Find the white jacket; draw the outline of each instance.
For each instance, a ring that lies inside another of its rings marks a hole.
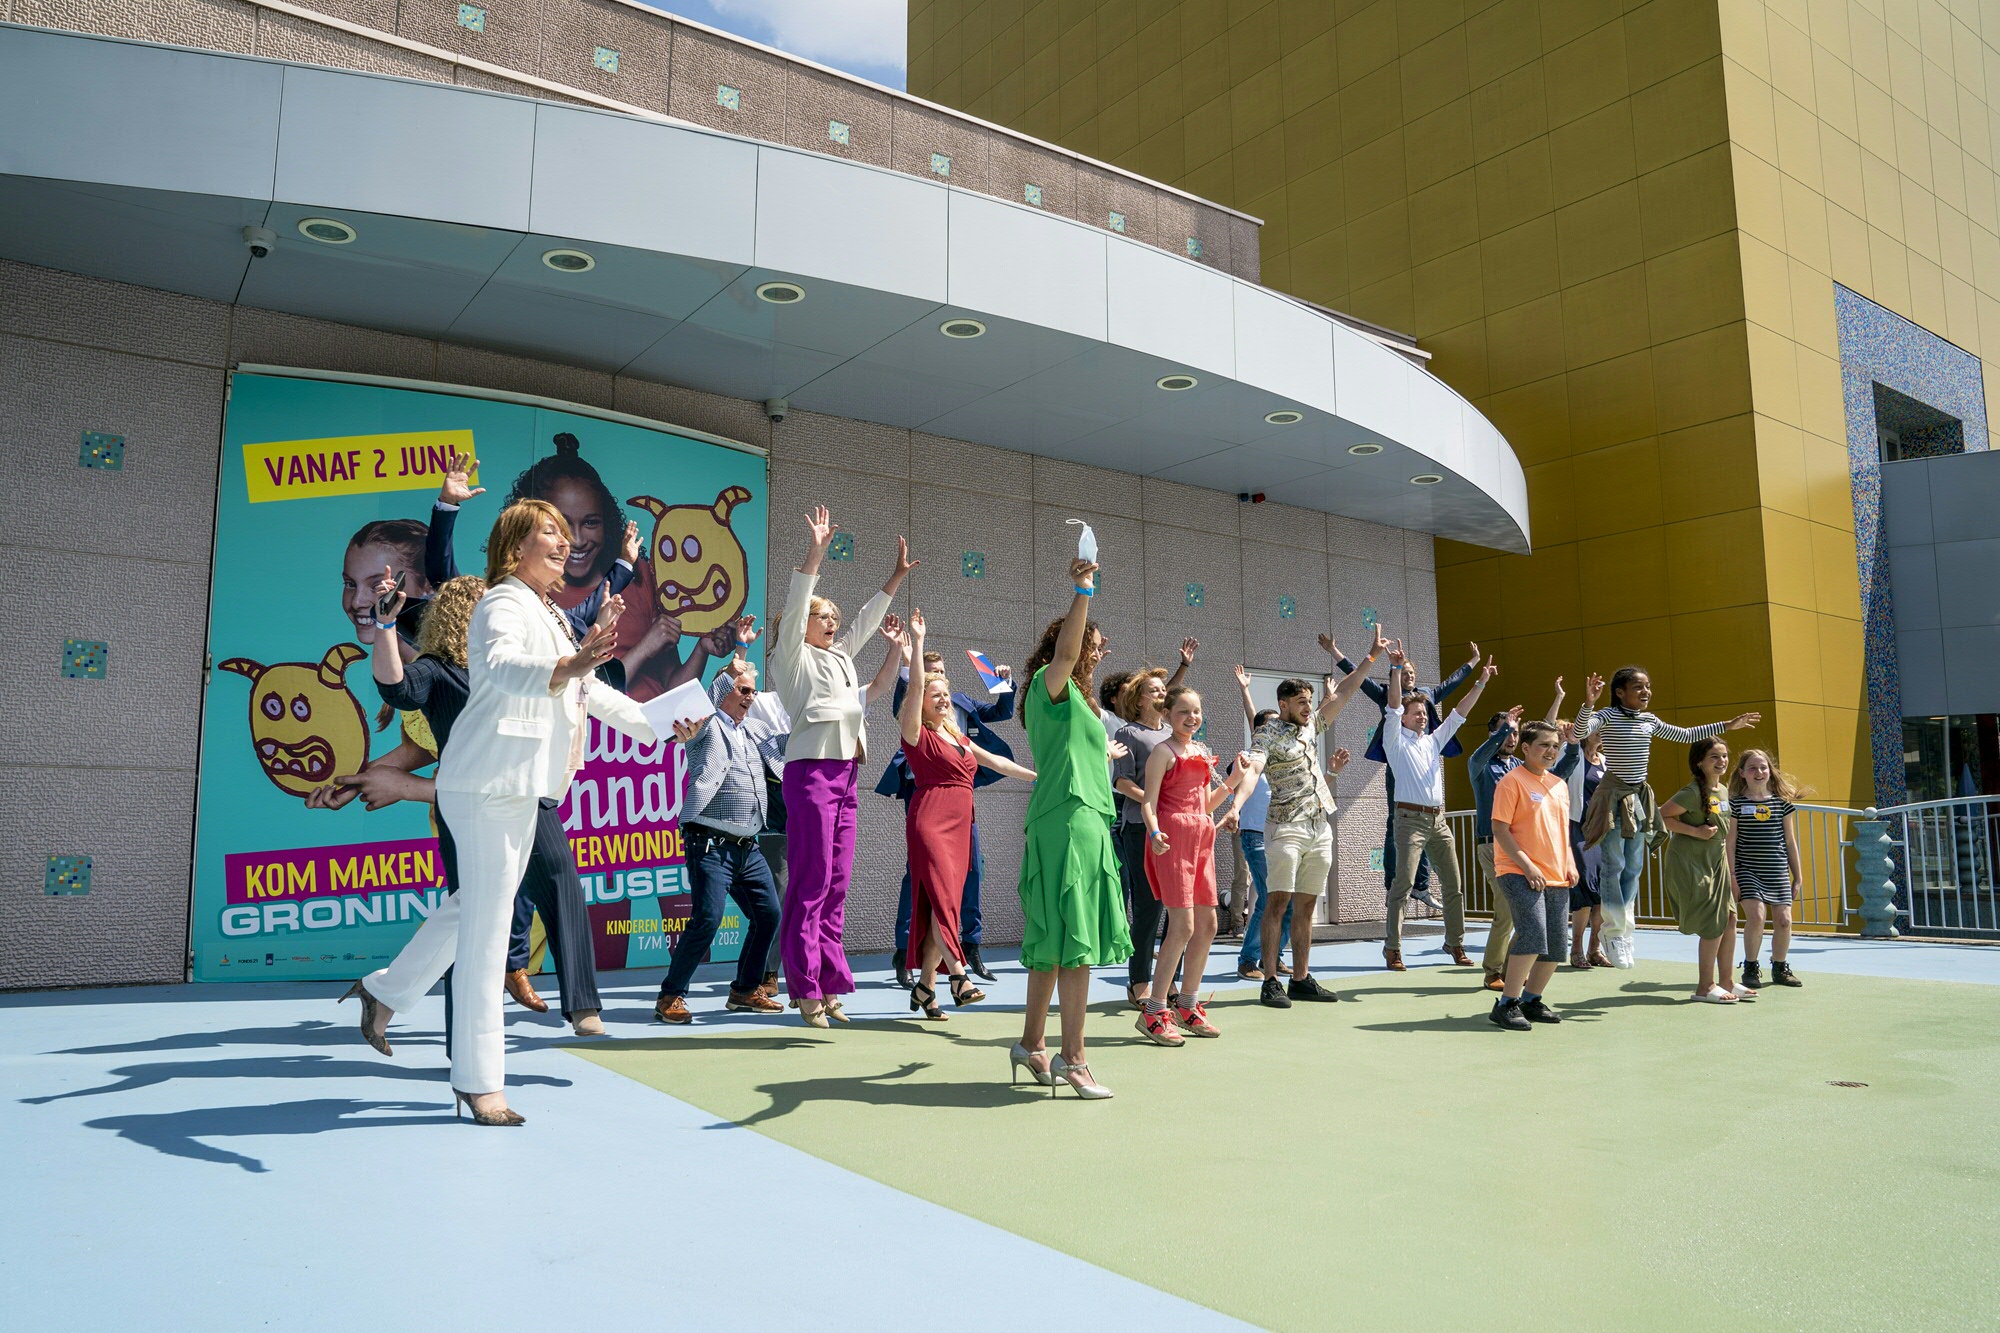
[[[793,724],[785,752],[785,761],[865,758],[864,712],[853,652],[876,633],[891,603],[888,593],[876,592],[830,648],[809,647],[804,641],[805,621],[818,577],[794,570],[776,644],[766,665],[771,683]]]
[[[575,730],[585,726],[586,713],[635,738],[651,743],[659,738],[637,703],[592,677],[571,681],[554,693],[548,684],[559,659],[574,651],[567,632],[535,591],[511,575],[489,590],[477,606],[470,622],[467,658],[469,696],[438,765],[436,784],[441,791],[558,799],[565,793]]]

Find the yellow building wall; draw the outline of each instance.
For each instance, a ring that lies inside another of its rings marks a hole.
[[[1264,282],[1418,337],[1439,376],[1475,403],[1513,443],[1527,472],[1535,553],[1519,558],[1440,541],[1438,583],[1441,642],[1480,641],[1504,666],[1492,702],[1542,708],[1559,673],[1576,699],[1584,672],[1638,661],[1652,670],[1662,715],[1689,723],[1760,710],[1765,723],[1731,741],[1769,746],[1825,801],[1871,804],[1858,589],[1831,286],[1836,280],[1977,353],[1981,327],[2000,340],[1999,262],[1986,83],[2000,93],[2000,5],[1850,0],[1373,0],[911,0],[910,90],[1261,216]],[[1654,780],[1677,787],[1686,775],[1679,753],[1659,747]]]

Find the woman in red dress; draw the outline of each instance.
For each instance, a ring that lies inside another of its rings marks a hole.
[[[1197,993],[1217,927],[1218,896],[1214,849],[1217,827],[1213,813],[1234,796],[1234,784],[1216,782],[1216,757],[1195,737],[1202,725],[1202,701],[1196,691],[1180,685],[1167,695],[1168,742],[1154,747],[1146,767],[1142,813],[1148,835],[1145,865],[1148,884],[1169,915],[1166,935],[1156,961],[1150,994],[1135,1026],[1157,1045],[1178,1046],[1184,1042],[1181,1032],[1200,1037],[1219,1037]],[[1177,968],[1182,972],[1184,994],[1170,994]]]
[[[933,984],[940,965],[950,974],[953,1001],[960,1007],[986,998],[966,974],[959,927],[961,897],[970,859],[974,811],[973,780],[979,765],[1032,783],[1034,772],[971,743],[956,727],[949,682],[941,673],[927,672],[924,660],[925,621],[920,609],[912,612],[909,631],[899,641],[911,679],[899,717],[904,755],[915,784],[907,809],[908,860],[912,889],[911,946],[916,975],[910,1007],[937,1021],[944,1018]]]

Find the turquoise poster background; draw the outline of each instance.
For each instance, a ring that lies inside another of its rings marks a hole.
[[[309,794],[396,751],[413,729],[383,708],[370,671],[374,631],[364,625],[367,582],[386,566],[403,572],[413,593],[429,595],[424,543],[438,520],[454,523],[449,547],[460,574],[485,574],[484,537],[512,493],[548,499],[572,519],[577,547],[559,601],[572,605],[591,593],[618,553],[626,521],[636,522],[642,548],[617,641],[629,693],[640,700],[720,669],[729,618],[763,605],[767,507],[766,461],[757,453],[589,414],[455,393],[242,372],[233,377],[220,472],[200,773],[191,932],[195,980],[351,978],[386,964],[445,890],[427,804],[310,808]],[[599,968],[665,965],[687,914],[678,814],[685,765],[674,743],[633,743],[592,721],[589,756],[562,809],[585,888]],[[455,448],[476,455],[478,494],[453,517],[434,510],[445,460]],[[714,960],[734,959],[744,928],[732,909],[710,952]]]

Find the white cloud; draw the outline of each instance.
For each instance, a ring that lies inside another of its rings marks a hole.
[[[715,11],[759,32],[761,40],[793,54],[840,68],[862,65],[903,70],[907,59],[907,0],[709,0]]]

